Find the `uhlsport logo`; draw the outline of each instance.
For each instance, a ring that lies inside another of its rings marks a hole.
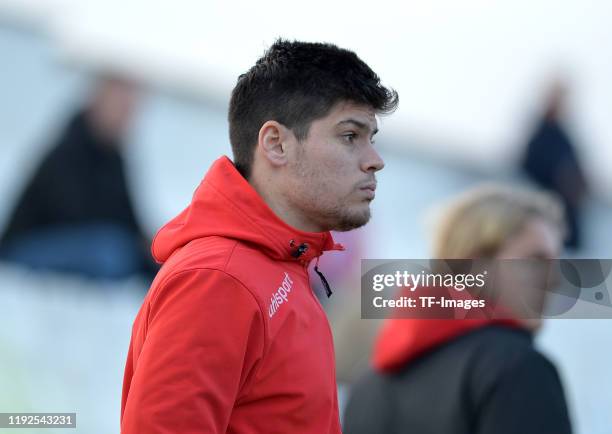
[[[286,271],[285,276],[279,288],[272,295],[270,304],[269,309],[269,317],[272,318],[282,304],[288,301],[288,296],[292,289],[293,282]]]

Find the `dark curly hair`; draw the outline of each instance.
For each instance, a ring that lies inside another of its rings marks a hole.
[[[230,138],[236,167],[245,178],[249,179],[260,128],[267,120],[275,120],[292,130],[298,140],[304,140],[313,121],[326,116],[335,104],[345,101],[371,106],[379,114],[388,114],[395,110],[399,101],[397,92],[381,85],[379,77],[353,52],[328,43],[311,43],[278,39],[264,54],[249,71],[240,75],[231,95],[228,117]]]

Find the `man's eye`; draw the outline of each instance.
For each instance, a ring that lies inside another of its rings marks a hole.
[[[353,133],[343,134],[344,139],[349,143],[353,143],[354,139],[357,137],[357,134]]]

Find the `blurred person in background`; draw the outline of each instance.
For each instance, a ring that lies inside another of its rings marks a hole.
[[[228,117],[233,161],[224,156],[215,161],[196,190],[191,203],[157,233],[151,250],[162,265],[134,322],[125,370],[121,410],[122,434],[177,433],[269,433],[340,434],[340,426],[333,344],[328,320],[311,287],[307,267],[325,252],[344,249],[331,238],[330,230],[348,231],[367,224],[376,187],[376,173],[385,165],[372,142],[377,130],[377,115],[393,112],[398,103],[397,93],[381,85],[380,78],[354,53],[331,44],[280,40],[276,41],[238,81],[231,94]],[[329,298],[331,291],[322,273],[315,267]]]
[[[353,388],[345,413],[344,434],[401,433],[408,432],[438,434],[570,434],[571,428],[563,388],[555,366],[533,346],[533,336],[540,326],[539,318],[507,319],[386,319],[376,343],[373,356],[374,370],[365,375]],[[561,204],[546,193],[518,190],[497,186],[488,186],[472,190],[452,202],[444,214],[435,235],[435,259],[487,258],[539,260],[557,258],[561,251],[565,228]],[[524,276],[505,276],[505,287],[525,285]]]
[[[18,201],[0,241],[0,259],[25,265],[33,268],[76,273],[94,278],[115,279],[140,273],[152,278],[157,268],[149,251],[150,241],[138,223],[128,189],[122,153],[126,145],[124,139],[134,116],[139,97],[139,89],[135,83],[117,76],[106,76],[97,82],[90,100],[75,113],[30,180]]]
[[[561,81],[557,80],[550,87],[542,116],[526,146],[522,162],[522,167],[530,179],[540,187],[558,194],[561,198],[565,207],[565,213],[568,226],[568,235],[565,241],[566,247],[577,249],[581,243],[580,215],[582,203],[588,191],[588,184],[577,154],[574,143],[563,125],[563,118],[567,96],[567,88]]]

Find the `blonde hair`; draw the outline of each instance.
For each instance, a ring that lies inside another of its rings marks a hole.
[[[443,211],[435,232],[434,241],[434,257],[442,259],[454,259],[488,257],[494,255],[508,239],[520,231],[527,221],[536,216],[544,219],[560,229],[563,237],[566,231],[563,207],[555,197],[545,192],[494,184],[488,184],[469,190],[450,202]]]

